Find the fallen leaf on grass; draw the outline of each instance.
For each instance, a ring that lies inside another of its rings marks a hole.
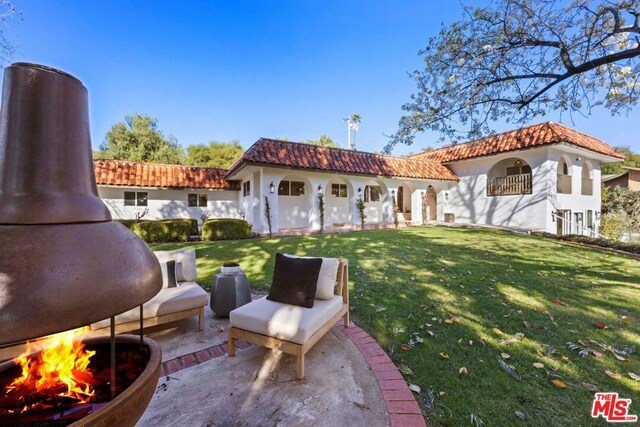
[[[551,381],[554,386],[558,388],[565,388],[567,387],[565,383],[562,381],[558,379],[556,379]]]
[[[522,380],[520,375],[517,371],[515,367],[507,363],[502,359],[499,357],[496,358],[501,368],[508,374],[514,378],[518,380]]]
[[[583,382],[582,383],[583,388],[584,388],[589,391],[597,391],[598,389],[598,387],[592,384],[587,383]]]
[[[557,305],[566,306],[567,304],[562,301],[558,299],[554,299],[552,302]]]
[[[444,391],[441,391],[437,394],[441,397],[443,397],[447,395],[448,394]]]
[[[606,328],[606,324],[603,322],[597,322],[599,323],[595,323],[594,326],[599,329],[604,329]]]
[[[421,392],[421,388],[417,385],[413,384],[410,384],[408,388],[412,391],[416,393],[420,393]]]
[[[500,335],[506,335],[501,330],[497,328],[494,328],[492,329],[495,334]]]
[[[381,308],[377,308],[376,311],[377,312],[381,312],[387,310],[385,307],[379,307]]]
[[[477,427],[482,427],[484,426],[484,422],[476,415],[472,413],[471,414],[471,424],[476,426]]]
[[[400,348],[406,351],[410,350],[413,348],[410,345],[406,344],[402,344],[401,343]]]
[[[403,333],[405,332],[405,328],[398,327],[394,327],[396,328],[393,328],[393,333],[396,334]]]
[[[529,322],[527,321],[523,321],[523,323],[526,329],[529,330],[531,329],[531,326]]]
[[[509,359],[511,357],[510,354],[506,353],[501,353],[502,360],[503,359]]]
[[[436,334],[432,331],[431,330],[427,330],[427,334],[431,337],[435,337]]]
[[[439,354],[441,359],[449,359],[449,355],[445,352],[440,352]]]
[[[569,357],[566,356],[562,356],[561,359],[565,361],[571,360],[569,358]]]
[[[613,352],[615,358],[620,361],[626,361],[626,359],[624,357],[620,356],[614,352],[614,354]]]
[[[637,381],[640,381],[640,375],[630,372],[627,374],[633,379]]]
[[[449,319],[454,323],[460,323],[460,319],[458,317],[454,316],[453,316]]]
[[[542,369],[544,368],[544,364],[538,362],[534,362],[536,363],[533,363],[533,367],[535,367],[537,369]]]
[[[461,367],[458,372],[459,372],[460,376],[461,375],[465,374],[464,375],[468,374],[467,368],[465,367]]]
[[[485,342],[482,338],[478,338],[476,341],[483,347],[485,347],[486,343]]]
[[[619,379],[623,377],[622,376],[620,373],[615,373],[609,370],[606,370],[605,373],[610,377],[615,379]]]
[[[406,294],[400,294],[400,298],[405,299],[407,299],[408,298]]]
[[[524,413],[520,411],[515,411],[515,414],[520,420],[525,421],[526,417],[525,413]]]
[[[627,316],[621,316],[620,319],[623,323],[628,324],[629,322],[629,320]]]
[[[499,345],[505,345],[517,342],[520,340],[517,338],[513,337],[511,338],[505,339],[499,342]]]

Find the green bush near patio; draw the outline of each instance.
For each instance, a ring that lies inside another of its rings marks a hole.
[[[197,235],[197,220],[193,219],[169,219],[165,220],[117,220],[143,239],[146,243],[169,242],[187,242],[193,234]],[[195,234],[194,231],[194,224],[195,226]]]
[[[246,239],[251,237],[251,227],[246,220],[238,219],[229,219],[215,219],[207,220],[203,223],[202,230],[202,240],[208,241],[217,240],[225,240]]]
[[[343,257],[349,259],[352,315],[353,321],[373,336],[401,370],[407,383],[418,385],[423,392],[415,394],[430,424],[442,426],[469,425],[472,413],[489,426],[520,425],[516,412],[525,414],[525,425],[607,425],[603,419],[595,420],[589,416],[596,386],[600,391],[618,392],[620,397],[632,399],[630,414],[640,414],[640,383],[628,374],[640,374],[640,349],[618,360],[612,351],[640,343],[640,262],[630,257],[544,238],[490,230],[440,227],[418,227],[406,229],[301,237],[191,243],[187,246],[196,250],[200,283],[207,285],[224,261],[239,261],[255,290],[266,290],[269,286],[276,252],[315,256]],[[498,358],[514,367],[520,379],[513,378],[501,368]],[[584,357],[568,346],[569,342],[596,352]],[[169,250],[186,245],[154,245],[154,249]],[[599,344],[612,346],[610,351]]]

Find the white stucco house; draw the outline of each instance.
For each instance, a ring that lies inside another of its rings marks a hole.
[[[265,215],[267,200],[270,208],[273,233],[315,232],[321,229],[318,196],[322,193],[325,204],[325,230],[354,229],[361,223],[355,204],[360,197],[366,203],[366,228],[382,228],[394,225],[392,200],[397,200],[400,224],[408,225],[434,221],[503,226],[565,234],[595,234],[598,227],[600,210],[600,164],[621,161],[624,156],[602,141],[555,123],[547,122],[477,140],[427,151],[413,156],[393,157],[358,151],[262,138],[252,145],[229,170],[148,164],[108,160],[95,160],[97,182],[100,195],[117,218],[133,218],[142,211],[148,219],[219,217],[244,217],[256,232],[263,234],[269,232]]]

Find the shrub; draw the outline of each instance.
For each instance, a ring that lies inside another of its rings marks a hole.
[[[143,239],[146,243],[167,242],[188,242],[191,234],[194,220],[188,219],[168,219],[166,220],[117,220]]]
[[[531,234],[542,237],[551,238],[557,240],[579,243],[613,249],[636,254],[640,254],[640,244],[629,243],[611,239],[600,238],[596,238],[580,235],[562,235],[560,236],[545,232],[534,232]]]
[[[251,227],[246,220],[225,218],[223,219],[215,219],[204,221],[202,228],[202,240],[221,240],[244,239],[251,237]]]

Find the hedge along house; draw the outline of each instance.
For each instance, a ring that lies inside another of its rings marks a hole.
[[[549,122],[535,125],[477,140],[428,151],[413,156],[397,157],[262,138],[252,145],[229,170],[96,160],[96,175],[100,195],[117,218],[131,218],[147,209],[147,219],[178,218],[201,218],[204,212],[211,218],[221,217],[246,218],[256,233],[265,234],[269,231],[266,215],[268,202],[272,233],[293,234],[320,230],[319,194],[324,198],[324,228],[329,231],[354,229],[361,223],[356,203],[361,197],[365,204],[366,228],[384,228],[394,225],[393,199],[397,204],[400,225],[420,224],[431,221],[439,221],[512,227],[556,233],[594,234],[597,230],[600,208],[600,164],[619,161],[625,157],[603,142],[558,124]]]
[[[435,161],[452,168],[461,181],[449,190],[447,207],[455,216],[455,222],[516,227],[559,234],[576,234],[597,235],[601,203],[600,170],[601,164],[621,161],[624,156],[602,141],[551,121],[468,142],[432,150],[416,155],[411,158]]]
[[[191,167],[100,159],[94,161],[95,171],[99,195],[108,207],[115,219],[133,219],[142,216],[146,219],[190,218],[201,220],[204,215],[213,218],[238,218],[238,202],[239,182],[225,180],[226,170],[222,169]]]

